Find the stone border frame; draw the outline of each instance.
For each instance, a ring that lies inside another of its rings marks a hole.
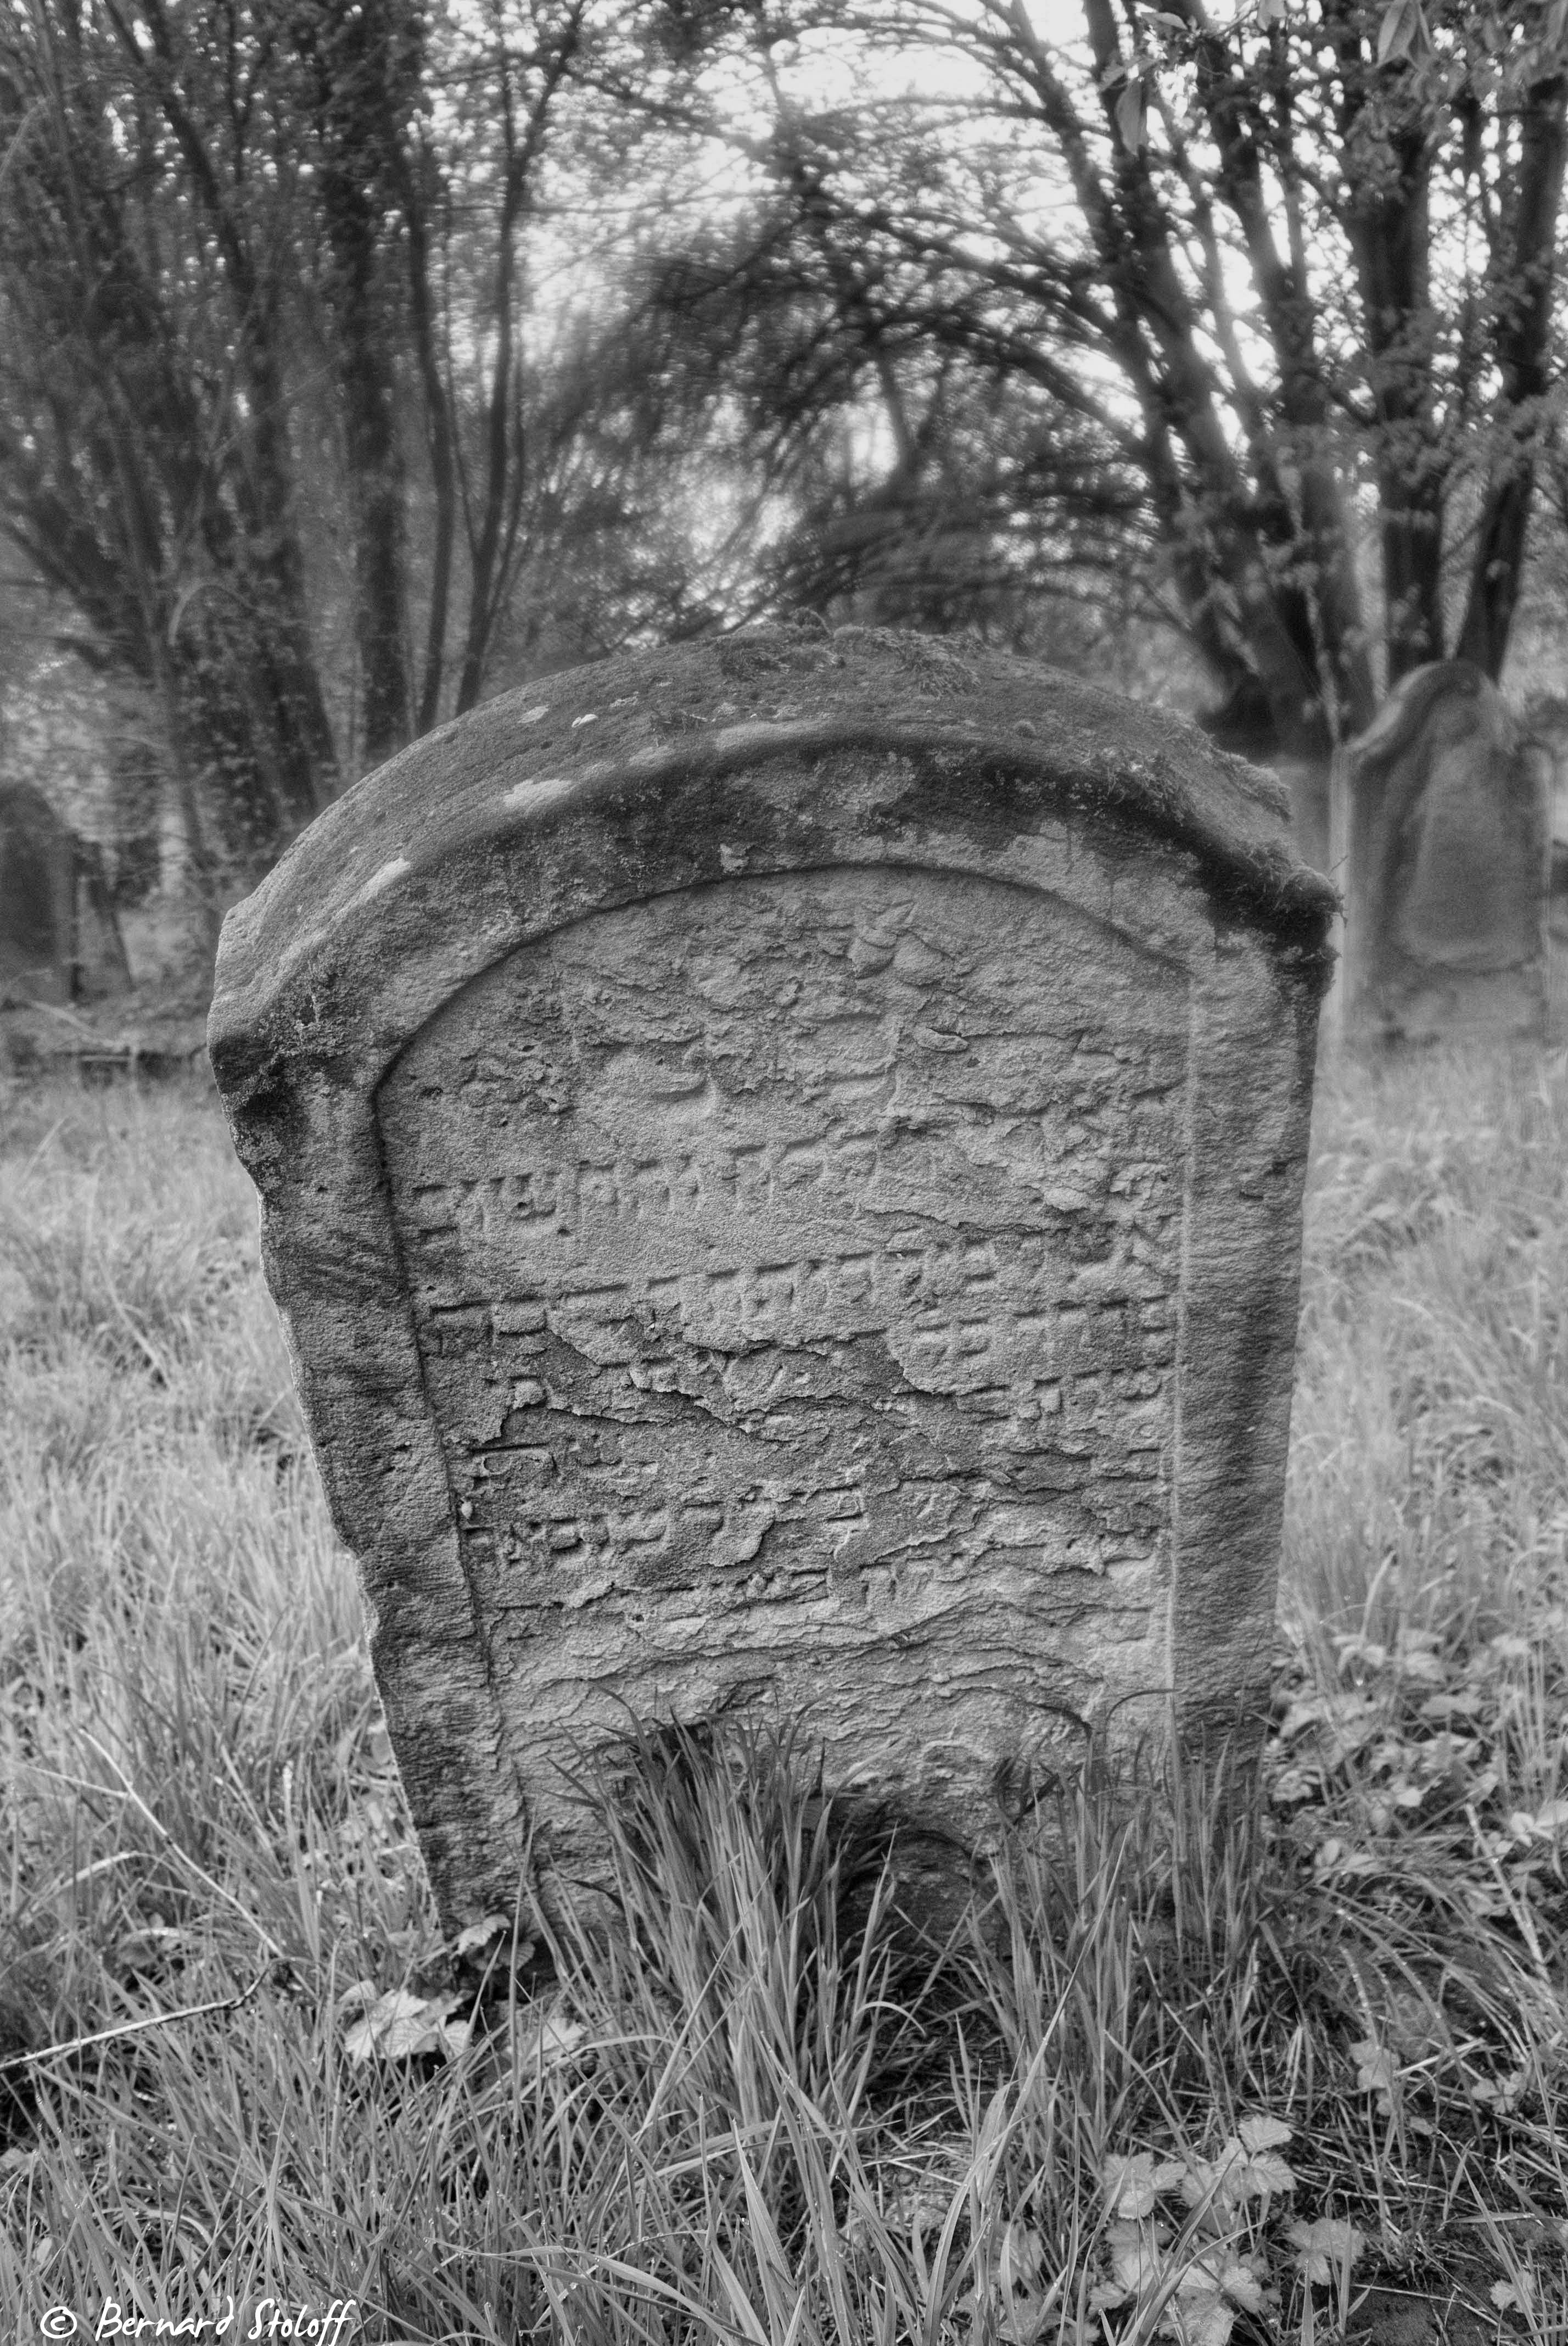
[[[1146,948],[1160,909],[1144,895],[1136,924],[1117,914],[1117,881],[1165,870],[1186,903],[1200,887],[1217,946],[1211,966],[1192,972],[1183,1324],[1178,1328],[1176,1418],[1182,1511],[1173,1511],[1171,1668],[1194,1717],[1209,1689],[1257,1678],[1260,1577],[1270,1607],[1280,1505],[1282,1477],[1299,1268],[1294,1242],[1332,889],[1288,852],[1278,790],[1181,725],[1013,661],[1025,673],[1045,739],[1008,740],[937,711],[920,724],[841,718],[739,725],[554,775],[526,773],[535,687],[418,743],[324,815],[226,923],[209,1029],[210,1056],[240,1156],[262,1196],[263,1250],[339,1532],[360,1560],[382,1695],[438,1902],[449,1927],[513,1904],[529,1826],[464,1569],[441,1441],[428,1401],[381,1148],[375,1095],[402,1047],[463,986],[516,949],[591,915],[694,886],[856,862],[972,873],[1073,899]],[[1259,932],[1272,964],[1277,1009],[1249,1037],[1225,1025],[1237,1005],[1226,977]],[[1250,1096],[1235,1098],[1237,1047],[1257,1084],[1298,1103],[1287,1127],[1258,1136]],[[1263,1205],[1240,1256],[1216,1213],[1239,1192]],[[1242,1454],[1192,1458],[1204,1421],[1242,1429]],[[1227,1369],[1286,1398],[1251,1420]],[[1209,1341],[1207,1323],[1233,1308],[1246,1315],[1240,1341]],[[1237,1551],[1268,1559],[1260,1573],[1203,1561]],[[429,801],[445,763],[458,768],[443,804]],[[473,1881],[474,1849],[493,1853],[487,1880]],[[1222,1647],[1194,1619],[1232,1625]]]

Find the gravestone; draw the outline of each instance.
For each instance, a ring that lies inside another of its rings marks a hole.
[[[1335,764],[1333,870],[1346,891],[1341,1021],[1350,1040],[1387,1042],[1541,1035],[1546,1015],[1550,754],[1526,733],[1494,685],[1469,662],[1425,665],[1404,677],[1370,726],[1341,751]]]
[[[496,701],[402,753],[318,819],[223,929],[209,1052],[239,1151],[262,1196],[264,1253],[337,1521],[365,1576],[377,1676],[433,1884],[449,1923],[511,1906],[530,1829],[541,1900],[557,1875],[593,1882],[598,1855],[567,1777],[630,1722],[802,1716],[833,1787],[891,1809],[918,1899],[1087,1734],[1159,1729],[1173,1689],[1184,1733],[1230,1726],[1267,1677],[1287,1439],[1309,1093],[1331,891],[1289,853],[1284,792],[1180,722],[1019,660],[905,635],[766,631],[582,668]]]
[[[1549,933],[1560,957],[1568,948],[1568,698],[1552,691],[1536,692],[1525,705],[1523,715],[1530,734],[1542,744],[1550,760],[1549,826],[1551,840]]]
[[[97,846],[76,834],[56,812],[44,794],[29,783],[0,784],[0,1009],[65,1005],[76,997],[115,994],[129,988],[132,977]]]
[[[75,960],[76,841],[42,793],[29,783],[0,783],[0,1008],[19,1005],[65,1005],[72,998]]]
[[[117,994],[131,989],[133,979],[101,851],[96,842],[77,834],[73,839],[76,860],[75,915],[76,988],[77,994],[90,998]]]

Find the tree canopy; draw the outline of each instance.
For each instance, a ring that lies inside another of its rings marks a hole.
[[[252,873],[353,773],[530,668],[792,606],[965,628],[1102,667],[1142,627],[1176,628],[1204,664],[1220,738],[1257,753],[1320,754],[1416,664],[1455,654],[1501,674],[1535,533],[1563,531],[1559,217],[1568,129],[1568,0],[0,0],[0,525],[56,601],[57,635],[143,693],[199,871]]]
[[[650,475],[667,449],[657,370],[639,366],[634,320],[565,289],[543,310],[535,273],[588,133],[585,69],[602,34],[585,0],[508,0],[449,15],[394,0],[7,0],[0,23],[0,524],[72,613],[71,638],[86,660],[138,678],[157,712],[168,767],[178,777],[192,860],[215,885],[261,868],[352,773],[480,698],[506,622],[529,607],[535,641],[545,627],[528,574],[551,571],[557,641],[599,649],[592,605],[646,564]]]
[[[1423,660],[1462,655],[1496,677],[1506,654],[1543,462],[1555,446],[1560,368],[1557,241],[1568,98],[1568,13],[1559,0],[1260,0],[1223,11],[1193,0],[671,0],[686,42],[690,103],[731,109],[714,63],[748,73],[757,130],[738,134],[759,173],[757,249],[775,277],[784,214],[801,275],[809,254],[840,340],[883,373],[894,452],[882,490],[947,460],[944,435],[906,421],[922,372],[952,399],[947,359],[1035,417],[1047,453],[1032,483],[1061,518],[1114,532],[1115,559],[1142,545],[1146,579],[1196,645],[1223,698],[1222,729],[1250,748],[1310,748],[1369,721],[1379,690]],[[816,100],[824,70],[871,98]]]

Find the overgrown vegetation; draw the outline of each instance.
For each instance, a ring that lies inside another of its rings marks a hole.
[[[1564,1842],[1568,1838],[1568,1073],[1431,1059],[1321,1086],[1311,1194],[1275,1720],[1261,1766],[1090,1767],[1006,1844],[968,1921],[939,1954],[900,1933],[879,1851],[819,1796],[807,1733],[723,1745],[648,1740],[600,1790],[618,1885],[608,1912],[531,1947],[504,1916],[455,1948],[440,1944],[373,1696],[351,1570],[332,1540],[255,1260],[252,1200],[210,1102],[173,1094],[13,1093],[0,1141],[0,1726],[10,1840],[0,2005],[0,2302],[7,2336],[36,2337],[47,2314],[230,2323],[231,2339],[356,2300],[342,2335],[374,2340],[834,2341],[1323,2340],[1431,2305],[1455,2338],[1568,2340]]]

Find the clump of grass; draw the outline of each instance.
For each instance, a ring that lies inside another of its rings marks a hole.
[[[850,2126],[916,2058],[906,2004],[929,1961],[898,1927],[890,1836],[881,1818],[832,1799],[794,1725],[772,1732],[741,1723],[718,1739],[708,1729],[634,1727],[620,1752],[602,1755],[579,1780],[607,1861],[607,1887],[575,1915],[575,1928],[551,1949],[578,2007],[638,2028],[649,2045],[685,2038],[679,2090],[690,2105],[754,2129],[777,2116],[780,2082]]]
[[[1437,1632],[1453,1652],[1500,1633],[1541,1632],[1544,1613],[1563,1602],[1568,1547],[1568,1070],[1458,1053],[1425,1055],[1371,1070],[1342,1067],[1319,1085],[1309,1190],[1283,1577],[1286,1621],[1332,1666],[1332,1635],[1355,1632],[1395,1651],[1407,1631]],[[1558,1668],[1568,1659],[1563,1618],[1547,1629]]]

